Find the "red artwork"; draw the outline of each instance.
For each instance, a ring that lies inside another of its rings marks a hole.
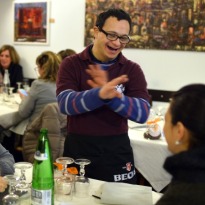
[[[45,43],[43,44],[48,43],[48,12],[48,7],[47,2],[38,2],[34,3],[15,3],[15,28],[14,41],[17,43]]]

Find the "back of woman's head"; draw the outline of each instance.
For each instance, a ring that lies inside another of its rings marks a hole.
[[[9,45],[3,45],[0,49],[0,54],[4,51],[8,50],[11,58],[11,62],[15,64],[19,64],[20,60],[20,58],[17,52],[13,46]]]
[[[173,94],[170,106],[170,110],[172,118],[172,122],[174,125],[179,121],[184,124],[184,125],[190,132],[190,148],[197,147],[195,146],[205,145],[205,84],[192,84],[183,87],[179,90]]]
[[[64,49],[66,50],[62,50],[57,53],[57,54],[62,60],[66,57],[77,53],[72,49]]]
[[[60,62],[61,62],[57,55],[54,52],[50,51],[45,51],[36,58],[36,64],[38,65],[39,69],[42,69],[43,71],[40,77],[38,78],[43,79],[49,81],[56,81],[58,69],[59,69]]]

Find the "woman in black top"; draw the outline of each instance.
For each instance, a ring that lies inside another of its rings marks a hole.
[[[5,70],[8,69],[9,73],[10,82],[10,86],[15,88],[14,91],[15,93],[18,87],[17,82],[23,82],[23,73],[21,65],[19,65],[20,58],[17,52],[13,46],[7,45],[5,45],[0,48],[0,71],[3,76],[4,76]]]
[[[173,95],[169,108],[165,116],[164,132],[168,145],[169,149],[174,155],[167,158],[163,167],[172,175],[172,180],[167,190],[162,198],[158,201],[157,205],[200,205],[205,204],[205,133],[205,84],[191,84],[193,85],[188,85],[182,88]]]

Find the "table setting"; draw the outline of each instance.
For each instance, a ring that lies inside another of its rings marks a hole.
[[[58,163],[63,164],[63,169],[58,169],[55,165],[54,174],[54,180],[55,184],[54,189],[54,205],[92,205],[103,204],[107,205],[111,204],[122,205],[153,205],[160,198],[162,194],[154,192],[151,187],[121,183],[113,182],[107,182],[93,179],[85,177],[86,170],[85,166],[89,166],[91,160],[85,159],[78,159],[74,160],[68,157],[61,157],[56,160]],[[31,192],[32,174],[33,164],[26,162],[18,162],[14,164],[15,172],[13,175],[7,175],[3,177],[9,182],[9,188],[5,192],[0,194],[1,200],[0,204],[4,205],[8,205],[12,203],[12,205],[26,205],[31,204]],[[80,166],[80,170],[78,175],[67,172],[71,169],[64,165],[71,164],[75,163]]]
[[[160,108],[156,107],[151,110],[151,120],[153,124],[146,123],[142,124],[136,123],[129,120],[128,123],[129,128],[128,133],[133,151],[134,157],[135,166],[137,169],[143,176],[151,185],[155,191],[160,192],[169,184],[171,180],[171,176],[164,170],[163,165],[166,158],[172,154],[168,149],[166,140],[163,133],[164,120],[164,116],[167,105],[165,107],[160,105]],[[147,132],[153,137],[146,137]],[[157,123],[157,128],[156,126]]]
[[[17,111],[21,100],[19,95],[18,93],[14,93],[7,98],[6,99],[5,101],[4,95],[6,94],[0,93],[0,115],[3,115],[15,112]]]

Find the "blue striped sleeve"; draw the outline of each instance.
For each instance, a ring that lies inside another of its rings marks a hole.
[[[150,108],[150,104],[145,100],[141,98],[137,98],[124,96],[120,99],[121,98],[115,98],[110,101],[106,103],[109,107],[111,109],[115,112],[122,116],[131,120],[140,123],[145,123],[149,115]]]
[[[59,106],[61,112],[68,115],[75,115],[91,111],[104,105],[104,101],[99,98],[99,88],[92,88],[94,89],[78,92],[77,92],[73,90],[65,90],[60,93],[57,97],[57,99]]]

